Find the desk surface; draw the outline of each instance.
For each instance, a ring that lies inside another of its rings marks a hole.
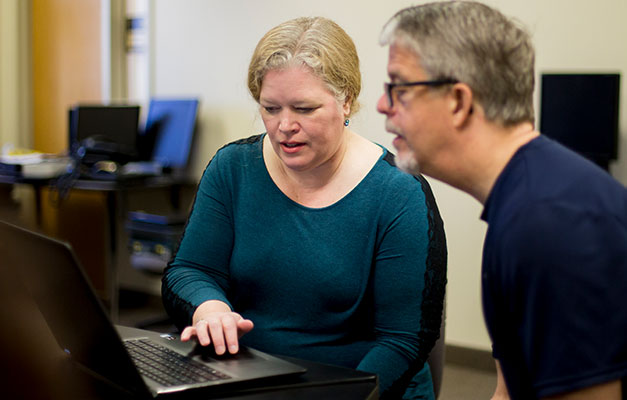
[[[92,190],[118,190],[124,188],[129,188],[147,186],[151,187],[166,186],[176,184],[190,184],[197,183],[197,180],[191,179],[189,177],[173,175],[159,175],[155,176],[130,176],[115,180],[111,179],[90,179],[82,178],[75,180],[72,188]],[[54,185],[58,178],[26,178],[19,175],[0,174],[0,183],[7,184],[26,184],[43,186],[46,185]]]
[[[42,185],[46,185],[52,180],[48,178],[43,179],[33,178],[25,178],[18,175],[0,174],[0,183],[12,185],[13,184],[23,184]]]

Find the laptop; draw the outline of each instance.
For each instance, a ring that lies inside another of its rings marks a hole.
[[[307,369],[295,364],[251,348],[243,347],[237,355],[217,356],[206,349],[200,351],[193,342],[181,342],[177,334],[161,333],[129,327],[113,325],[93,289],[69,244],[0,220],[0,248],[5,265],[15,266],[25,286],[37,304],[59,346],[77,363],[93,374],[128,392],[145,397],[159,397],[180,392],[205,390],[209,393],[223,393],[249,387],[260,380],[303,374]],[[167,367],[174,369],[174,376],[167,375],[162,370]],[[165,360],[165,366],[157,365]]]

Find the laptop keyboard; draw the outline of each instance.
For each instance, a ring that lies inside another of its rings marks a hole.
[[[150,378],[166,386],[174,386],[206,382],[219,380],[230,379],[230,376],[215,370],[189,357],[180,354],[147,339],[140,339],[136,340],[128,340],[124,342],[127,350],[142,375]]]

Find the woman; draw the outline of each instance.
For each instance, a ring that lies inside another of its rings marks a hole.
[[[213,345],[217,353],[237,353],[239,342],[261,350],[378,373],[383,396],[400,397],[413,377],[412,390],[425,398],[432,397],[431,378],[425,360],[439,332],[446,266],[432,261],[445,252],[443,241],[429,240],[440,218],[426,183],[396,169],[387,150],[361,137],[349,128],[349,117],[357,111],[361,82],[358,57],[352,40],[336,23],[323,18],[299,18],[282,24],[269,31],[258,44],[249,67],[248,86],[258,104],[267,133],[229,144],[218,151],[204,172],[180,246],[163,277],[163,297],[166,308],[182,331],[181,340],[197,339],[201,345]]]

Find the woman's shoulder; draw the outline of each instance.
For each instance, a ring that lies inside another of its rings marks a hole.
[[[248,137],[239,139],[228,143],[224,145],[216,152],[216,156],[219,155],[222,157],[228,156],[229,157],[235,157],[239,155],[243,155],[260,149],[260,146],[264,136],[264,134],[257,134]]]
[[[206,165],[203,176],[213,175],[235,175],[239,173],[243,167],[253,164],[256,159],[262,159],[261,146],[261,142],[263,138],[263,133],[240,139],[230,142],[219,148]]]
[[[396,167],[395,158],[394,154],[388,150],[385,146],[372,141],[358,134],[353,133],[352,152],[349,162],[354,168],[359,168],[363,171],[367,171],[370,178],[376,180],[378,185],[384,184],[403,185],[411,184],[415,179],[410,175],[403,172]]]
[[[261,150],[261,144],[264,134],[259,134],[236,140],[228,143],[219,148],[209,161],[206,168],[213,169],[235,164],[247,164],[246,160],[250,160],[262,157]]]
[[[375,167],[375,169],[380,178],[385,181],[389,185],[393,187],[407,187],[409,190],[421,186],[424,179],[421,175],[412,175],[401,170],[397,167],[395,155],[383,146],[379,145],[382,148],[383,152]]]
[[[378,145],[382,151],[377,161],[366,177],[361,182],[357,192],[362,196],[356,198],[376,206],[381,211],[388,210],[384,212],[394,214],[412,204],[420,209],[424,208],[426,200],[428,189],[423,186],[420,176],[414,176],[404,172],[397,167],[395,161],[393,153],[389,152],[385,147]]]

